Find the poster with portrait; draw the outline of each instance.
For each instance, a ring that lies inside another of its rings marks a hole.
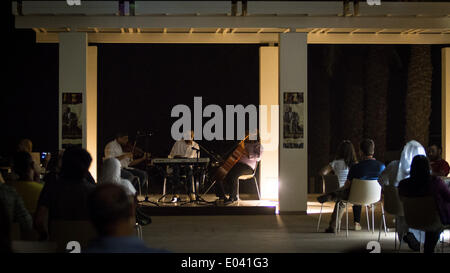
[[[304,145],[304,92],[283,92],[283,148],[296,149],[303,149]]]
[[[63,93],[62,96],[62,135],[62,147],[66,148],[69,146],[82,146],[82,97],[82,93]]]

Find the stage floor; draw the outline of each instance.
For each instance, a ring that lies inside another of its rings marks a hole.
[[[225,205],[222,203],[214,202],[218,199],[215,194],[208,194],[201,196],[200,201],[190,202],[188,196],[184,194],[179,195],[181,200],[177,202],[171,202],[172,195],[168,195],[162,200],[158,201],[162,195],[160,194],[151,194],[148,199],[150,202],[144,202],[145,196],[139,196],[138,199],[145,212],[150,215],[205,215],[276,215],[278,202],[266,200],[251,200],[251,195],[241,194],[240,196],[240,200],[231,204]]]

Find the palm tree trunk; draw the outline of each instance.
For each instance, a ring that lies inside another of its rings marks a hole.
[[[364,90],[363,86],[364,72],[364,48],[356,46],[352,46],[351,48],[347,48],[345,55],[347,59],[344,66],[345,70],[344,75],[344,89],[342,93],[341,122],[341,131],[342,139],[347,139],[351,141],[355,147],[356,152],[359,148],[359,144],[363,137],[364,115]]]
[[[316,179],[319,171],[322,167],[329,163],[330,143],[330,80],[327,71],[327,66],[330,61],[326,58],[329,46],[316,47],[310,48],[316,59],[312,62],[309,62],[309,70],[312,75],[319,76],[321,80],[317,80],[309,82],[309,89],[308,99],[309,109],[315,109],[314,111],[310,111],[308,117],[309,119],[308,124],[312,124],[309,128],[309,133],[312,137],[308,137],[309,147],[315,147],[309,150],[308,156],[309,177]],[[316,181],[314,185],[318,186],[320,182]],[[315,190],[310,189],[310,193]]]
[[[390,47],[375,45],[370,46],[367,60],[366,83],[365,106],[364,133],[364,137],[373,139],[375,143],[375,155],[377,159],[383,162],[385,161],[386,141],[387,113],[387,97],[389,82],[389,65]]]
[[[431,109],[432,66],[431,59],[431,49],[429,45],[411,45],[411,54],[408,71],[408,83],[405,106],[406,121],[405,128],[405,142],[413,139],[421,143],[422,145],[427,146],[429,138],[429,129]]]

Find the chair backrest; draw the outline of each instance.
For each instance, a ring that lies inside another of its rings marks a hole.
[[[435,201],[433,196],[415,197],[408,197],[400,196],[404,209],[404,214],[406,222],[410,228],[426,231],[436,231],[442,229],[443,225],[442,225]]]
[[[384,208],[386,212],[392,215],[399,216],[404,216],[404,212],[403,205],[401,201],[399,196],[397,187],[396,187],[392,185],[386,185],[383,187],[384,197]]]
[[[49,236],[50,241],[56,242],[58,247],[58,252],[65,252],[66,248],[68,242],[73,241],[77,241],[80,243],[81,249],[87,247],[88,243],[97,236],[97,232],[89,221],[65,221],[59,220],[57,221],[53,221],[50,223]]]
[[[335,191],[336,190],[340,187],[339,182],[338,176],[333,174],[334,175],[326,175],[322,176],[325,184],[325,193],[330,193]]]
[[[239,180],[247,180],[254,177],[255,176],[259,166],[260,161],[258,162],[257,163],[255,167],[255,169],[254,169],[252,174],[244,175],[239,176]]]
[[[381,197],[381,187],[377,180],[369,180],[353,179],[351,183],[350,191],[348,201],[353,204],[362,205],[369,205],[375,203],[379,201]]]
[[[13,253],[56,253],[57,251],[57,245],[55,242],[29,241],[12,241],[12,249]]]

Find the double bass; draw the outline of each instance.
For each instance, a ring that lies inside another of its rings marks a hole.
[[[249,155],[245,147],[245,141],[249,138],[248,134],[237,146],[224,162],[216,171],[213,176],[213,181],[221,181],[225,178],[228,173],[240,159],[240,158],[245,155]]]

